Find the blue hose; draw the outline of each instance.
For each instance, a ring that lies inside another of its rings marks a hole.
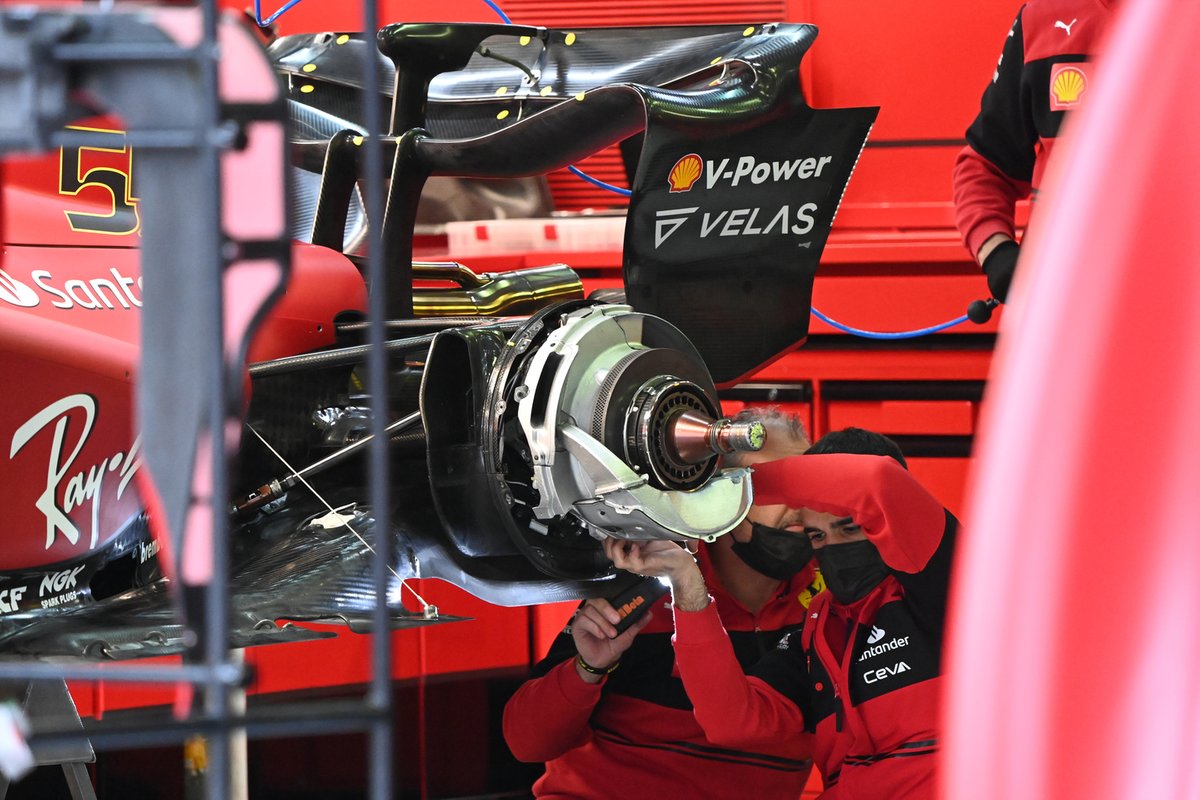
[[[501,8],[492,0],[483,0],[500,18],[504,24],[512,24],[511,20]]]
[[[583,180],[608,191],[627,197],[631,196],[631,190],[622,188],[606,182],[589,175],[576,167],[572,165],[567,167],[570,172]]]
[[[277,19],[301,1],[302,0],[290,0],[284,5],[264,20],[262,16],[261,0],[255,0],[254,4],[255,20],[258,25],[263,28],[270,26]]]
[[[928,327],[908,331],[888,332],[870,331],[852,327],[836,321],[827,316],[816,308],[812,307],[812,314],[822,321],[831,326],[846,333],[864,338],[884,340],[898,340],[915,338],[935,333],[966,322],[969,318],[965,314],[949,321]]]

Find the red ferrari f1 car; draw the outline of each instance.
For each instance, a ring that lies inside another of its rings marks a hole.
[[[739,522],[753,499],[748,471],[723,467],[721,454],[760,446],[761,428],[723,419],[717,391],[805,340],[815,266],[877,109],[814,110],[803,100],[797,71],[816,29],[794,24],[560,31],[512,25],[394,24],[373,34],[335,33],[284,37],[263,51],[246,29],[223,24],[220,69],[206,73],[190,48],[198,19],[187,11],[0,13],[0,85],[16,108],[0,139],[7,151],[43,151],[5,163],[0,271],[0,346],[7,389],[0,413],[7,520],[0,549],[0,653],[14,657],[122,658],[179,651],[188,641],[186,588],[205,585],[228,558],[234,646],[317,636],[277,620],[337,620],[365,630],[374,604],[370,554],[386,541],[391,579],[388,600],[396,625],[435,621],[400,604],[401,582],[412,577],[441,577],[492,603],[510,605],[575,598],[611,590],[613,576],[599,544],[605,537],[713,539]],[[412,234],[433,186],[449,187],[449,206],[469,205],[480,187],[517,186],[619,141],[627,144],[632,189],[624,243],[624,292],[587,297],[569,264],[478,274],[461,264],[414,261]],[[370,483],[376,466],[389,476],[382,493]]]

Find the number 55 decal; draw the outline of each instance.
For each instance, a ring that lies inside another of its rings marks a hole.
[[[78,197],[89,204],[107,210],[94,212],[64,211],[71,230],[112,235],[128,235],[136,233],[140,227],[138,200],[134,195],[132,174],[133,156],[131,148],[122,143],[123,132],[96,128],[70,126],[70,129],[114,134],[114,147],[63,147],[60,151],[60,194]]]

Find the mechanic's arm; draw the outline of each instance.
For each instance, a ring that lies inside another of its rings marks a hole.
[[[791,508],[808,508],[815,511],[852,517],[878,549],[885,563],[895,571],[917,574],[926,567],[941,541],[947,517],[942,504],[906,470],[889,457],[849,454],[811,454],[756,466],[753,475],[755,500],[764,504],[785,504]]]
[[[618,636],[613,624],[621,619],[606,599],[592,599],[583,604],[571,622],[570,631],[559,635],[545,660],[535,667],[535,674],[545,672],[522,685],[506,705],[503,718],[503,732],[511,751],[519,761],[544,763],[590,741],[593,732],[588,721],[601,696],[606,670],[616,664],[651,617],[647,614]]]
[[[992,295],[1004,301],[1019,252],[1015,240],[1015,202],[1030,194],[1038,137],[1031,110],[1025,106],[1021,86],[1024,61],[1022,18],[1019,13],[1007,38],[992,81],[983,94],[980,111],[967,132],[967,146],[960,152],[954,168],[953,182],[956,222],[968,251],[984,268]]]
[[[671,542],[633,542],[606,541],[606,552],[618,567],[639,574],[665,577],[671,582],[676,632],[674,643],[678,668],[697,720],[709,741],[722,746],[746,749],[787,758],[803,759],[811,756],[810,739],[804,735],[803,719],[798,706],[762,680],[744,675],[694,558],[689,552]]]

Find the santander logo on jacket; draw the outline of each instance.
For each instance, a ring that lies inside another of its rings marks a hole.
[[[837,641],[828,643],[828,649],[818,647],[817,640],[830,629],[845,629],[846,620],[833,612],[831,595],[825,594],[814,599],[801,639],[808,692],[792,697],[802,705],[807,728],[811,731],[831,715],[837,715],[839,730],[846,710],[841,703],[841,695],[848,695],[849,706],[856,707],[887,694],[940,676],[941,636],[930,633],[929,621],[922,612],[903,600],[902,590],[895,578],[889,577],[867,597],[852,607],[853,631],[847,644],[849,652],[836,652]],[[846,674],[831,678],[826,666],[840,662]]]
[[[850,697],[853,704],[858,704],[892,691],[939,676],[940,641],[932,641],[923,633],[913,617],[906,612],[902,604],[892,603],[880,608],[874,620],[874,629],[885,632],[876,644],[871,644],[872,626],[858,626],[850,666]]]

